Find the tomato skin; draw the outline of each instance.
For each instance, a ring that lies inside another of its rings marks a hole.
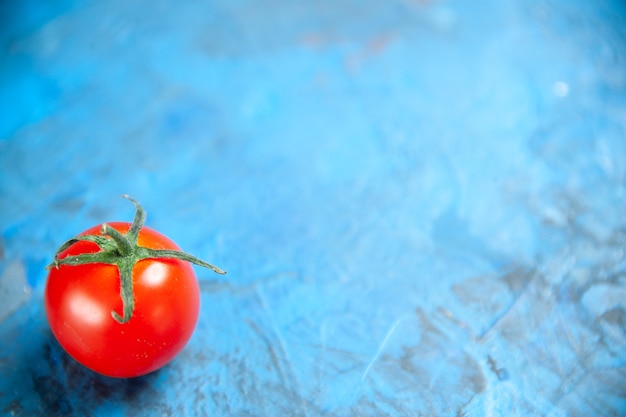
[[[60,344],[70,356],[91,370],[107,376],[121,378],[137,377],[155,371],[168,363],[185,347],[197,324],[200,306],[199,286],[192,267],[189,263],[178,259],[142,259],[134,267],[132,277],[135,308],[131,320],[122,324],[112,318],[111,311],[122,313],[123,305],[120,295],[120,274],[117,266],[99,263],[72,266],[63,265],[50,269],[44,295],[45,309],[52,332]],[[163,235],[146,226],[139,231],[138,245],[146,248],[181,250],[176,244]],[[99,252],[99,247],[94,243],[80,240],[58,255],[60,259],[71,255]],[[124,234],[132,224],[125,222],[113,222],[107,224]],[[87,230],[80,235],[101,235],[99,225]]]

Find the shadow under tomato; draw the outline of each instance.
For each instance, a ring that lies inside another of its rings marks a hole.
[[[49,331],[42,347],[41,363],[30,371],[33,387],[39,398],[41,408],[45,410],[45,415],[82,415],[89,414],[95,409],[107,401],[129,403],[135,405],[149,400],[154,392],[153,383],[158,376],[159,371],[137,378],[125,379],[110,378],[96,373],[88,369],[69,356],[62,348]]]

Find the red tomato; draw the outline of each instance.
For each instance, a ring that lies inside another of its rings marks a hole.
[[[51,267],[45,291],[45,308],[52,331],[59,343],[72,357],[85,366],[101,374],[113,377],[135,377],[149,373],[167,364],[181,351],[190,338],[198,320],[200,301],[198,284],[191,265],[181,259],[141,259],[135,265],[132,272],[134,310],[129,321],[125,323],[117,322],[111,315],[111,311],[123,312],[123,303],[120,294],[120,272],[115,264],[91,263],[80,265],[62,265]],[[145,248],[180,250],[174,242],[154,230],[144,227],[139,230],[137,244]],[[58,259],[63,259],[69,255],[99,252],[100,248],[95,242],[79,241],[58,254]],[[130,223],[108,223],[108,225],[123,233],[129,231]],[[101,235],[100,225],[84,231],[81,235]]]

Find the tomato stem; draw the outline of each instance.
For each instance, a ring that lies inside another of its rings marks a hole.
[[[134,309],[134,301],[133,286],[132,273],[136,260],[130,257],[129,258],[121,259],[117,264],[120,274],[121,283],[120,288],[120,294],[123,304],[123,312],[121,317],[115,310],[111,312],[113,318],[122,325],[127,322],[132,318],[132,314]]]
[[[124,234],[105,223],[101,228],[101,235],[87,235],[74,237],[63,244],[55,253],[53,262],[46,269],[59,268],[63,266],[73,266],[96,263],[100,263],[116,265],[120,274],[120,295],[123,305],[122,315],[115,311],[111,312],[113,319],[122,324],[128,322],[132,317],[135,302],[134,298],[132,274],[135,264],[144,259],[177,259],[208,268],[219,274],[227,274],[224,270],[184,252],[175,250],[146,248],[138,245],[138,235],[145,222],[145,212],[139,203],[127,195],[121,197],[128,199],[134,204],[136,209],[134,219],[128,231]],[[60,259],[60,254],[79,241],[89,241],[97,244],[101,251],[93,253],[85,253],[77,255],[70,255]]]
[[[117,247],[117,249],[122,257],[127,257],[133,254],[134,250],[134,247],[126,236],[114,228],[111,227],[106,224],[103,224],[101,230],[102,235],[110,236],[114,240]]]
[[[136,210],[134,218],[130,228],[126,235],[128,239],[132,244],[136,246],[138,240],[138,236],[139,232],[143,226],[145,221],[145,212],[139,203],[128,195],[125,194],[121,196],[131,201],[135,206]]]
[[[137,249],[142,259],[157,259],[162,258],[183,260],[200,266],[208,268],[219,274],[226,274],[225,271],[213,265],[191,255],[181,251],[162,249],[164,250],[146,248],[137,246]]]

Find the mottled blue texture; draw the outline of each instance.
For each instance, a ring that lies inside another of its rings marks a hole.
[[[626,414],[626,7],[622,1],[543,0],[483,1],[442,0],[206,1],[65,1],[47,2],[7,0],[1,3],[0,184],[0,411],[8,415],[171,416],[229,415],[376,416],[616,416]],[[46,264],[59,244],[85,228],[106,221],[132,219],[133,207],[118,196],[124,192],[138,199],[148,211],[147,224],[173,238],[183,249],[229,270],[226,279],[196,268],[202,291],[202,312],[196,333],[182,354],[163,370],[137,380],[111,380],[87,371],[64,354],[49,332],[42,306]]]

